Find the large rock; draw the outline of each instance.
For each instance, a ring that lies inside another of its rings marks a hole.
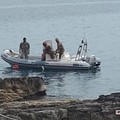
[[[0,102],[8,102],[18,100],[23,100],[23,99],[31,96],[40,95],[45,95],[46,91],[46,87],[45,87],[43,79],[39,77],[25,77],[23,78],[9,78],[1,79],[0,82]]]
[[[2,115],[4,115],[8,117],[13,118],[16,120],[120,120],[120,115],[118,115],[116,114],[116,110],[120,110],[120,103],[118,99],[120,99],[120,93],[113,93],[115,94],[108,95],[101,98],[101,95],[98,99],[94,100],[86,100],[82,101],[78,100],[69,100],[71,99],[62,100],[50,99],[52,98],[46,99],[33,100],[17,102],[3,103],[0,105],[0,120],[6,120],[5,118],[1,116]],[[108,100],[103,98],[107,98],[108,96]]]

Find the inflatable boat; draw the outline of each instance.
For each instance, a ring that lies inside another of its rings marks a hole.
[[[79,44],[78,50],[76,54],[77,55],[72,56],[71,57],[69,53],[64,53],[61,58],[60,60],[59,58],[59,54],[56,54],[54,58],[55,59],[51,59],[49,54],[46,54],[46,60],[44,61],[43,62],[42,57],[38,56],[30,55],[29,54],[28,59],[25,59],[21,58],[19,52],[13,51],[15,50],[7,49],[3,50],[3,53],[1,54],[1,58],[6,62],[10,64],[12,68],[17,69],[24,68],[28,69],[32,69],[51,70],[84,70],[95,69],[99,67],[101,63],[100,59],[96,57],[94,56],[96,55],[87,55],[87,42],[83,40],[82,39],[80,46]]]

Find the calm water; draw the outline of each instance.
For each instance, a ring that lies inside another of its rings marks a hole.
[[[0,77],[3,78],[9,77],[30,76],[40,76],[44,77],[47,88],[47,94],[50,96],[54,96],[64,98],[64,97],[71,98],[86,99],[90,99],[97,98],[101,94],[108,94],[120,91],[120,57],[119,53],[120,49],[119,44],[120,46],[120,0],[58,0],[45,0],[47,1],[39,0],[31,0],[27,1],[21,0],[12,0],[12,2],[9,0],[0,0],[0,50],[2,53],[3,49],[11,49],[18,50],[19,44],[22,40],[23,36],[27,38],[31,46],[31,54],[40,55],[42,51],[42,42],[49,39],[53,40],[54,49],[56,45],[54,39],[57,37],[62,41],[65,47],[66,51],[70,51],[70,54],[75,54],[78,46],[83,35],[83,14],[85,17],[85,26],[87,27],[85,30],[86,36],[88,40],[88,52],[95,55],[100,58],[102,62],[100,70],[94,71],[47,71],[47,72],[31,70],[26,70],[22,71],[16,70],[11,70],[8,64],[1,59],[0,60]]]

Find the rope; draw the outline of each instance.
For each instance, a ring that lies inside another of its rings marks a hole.
[[[18,119],[11,118],[2,114],[0,114],[0,116],[3,116],[1,117],[6,118],[10,120],[16,120]]]

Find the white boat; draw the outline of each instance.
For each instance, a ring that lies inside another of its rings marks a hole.
[[[54,59],[51,59],[49,55],[47,53],[46,58],[45,62],[44,60],[43,62],[40,56],[29,55],[28,58],[29,59],[22,59],[20,58],[20,54],[17,52],[16,51],[7,49],[3,51],[2,55],[1,53],[1,58],[6,62],[10,64],[12,68],[18,69],[22,68],[31,69],[36,69],[49,70],[47,69],[54,70],[84,70],[95,69],[99,67],[101,63],[99,58],[95,57],[95,55],[87,55],[87,42],[83,40],[79,46],[77,53],[74,57],[69,55],[69,53],[64,53],[61,58],[62,59],[59,59],[59,55],[57,54]]]

